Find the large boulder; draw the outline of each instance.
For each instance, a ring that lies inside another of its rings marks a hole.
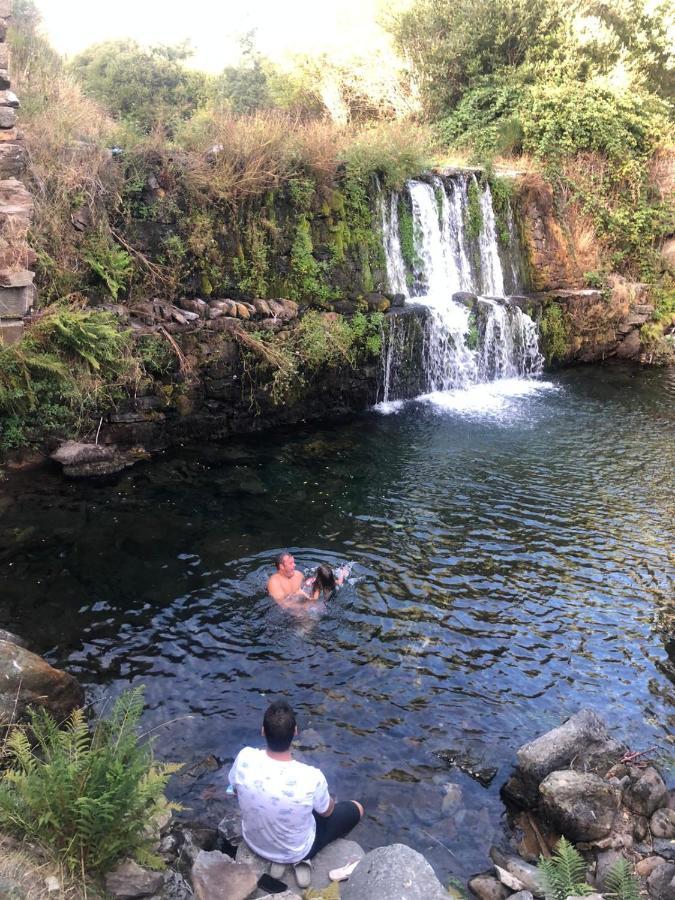
[[[595,712],[589,709],[584,709],[569,718],[561,725],[522,746],[517,752],[517,769],[533,802],[536,798],[536,789],[543,779],[552,772],[567,768],[574,764],[576,768],[581,768],[578,762],[591,753],[597,754],[610,743],[618,750],[618,746],[611,741],[604,722]]]
[[[105,888],[107,894],[119,900],[132,900],[136,898],[147,897],[154,894],[164,886],[164,877],[163,873],[146,869],[130,859],[124,861],[105,876]]]
[[[402,843],[378,848],[365,855],[341,891],[341,900],[423,900],[447,900],[448,895],[430,865],[422,855]]]
[[[54,668],[39,656],[14,643],[0,640],[0,725],[23,719],[28,706],[43,707],[59,722],[65,720],[73,710],[84,705],[84,690],[72,675]]]
[[[666,805],[668,801],[668,791],[664,782],[657,770],[653,767],[649,767],[625,790],[623,800],[625,805],[639,815],[649,817],[659,808]]]
[[[310,888],[319,890],[327,887],[331,884],[328,872],[334,869],[339,868],[364,857],[364,852],[358,843],[347,839],[337,839],[329,844],[313,858],[312,863]],[[236,862],[250,867],[259,876],[270,871],[270,862],[255,854],[243,840],[236,849]],[[288,864],[280,880],[287,884],[290,890],[302,893],[302,889],[298,885],[293,866]]]
[[[541,784],[540,790],[544,812],[550,820],[565,836],[574,841],[593,841],[603,838],[610,832],[621,797],[620,792],[601,778],[595,775],[568,770],[552,772]]]
[[[654,900],[675,900],[675,865],[669,863],[665,863],[652,871],[647,880],[647,884],[650,897]]]
[[[257,887],[258,875],[253,868],[245,864],[235,862],[229,857],[218,851],[207,851],[201,850],[190,873],[195,896],[199,900],[246,900]]]

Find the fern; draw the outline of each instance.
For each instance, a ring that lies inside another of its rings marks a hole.
[[[546,900],[564,900],[571,895],[581,895],[591,893],[593,889],[585,880],[586,870],[586,864],[582,856],[571,843],[562,837],[556,847],[554,854],[549,858],[540,857],[538,869],[541,875]]]
[[[606,896],[614,898],[617,900],[640,900],[640,892],[638,880],[631,866],[626,859],[622,857],[610,868],[605,877],[604,884],[605,892]]]
[[[76,710],[61,730],[43,709],[31,712],[32,744],[23,730],[17,728],[8,739],[6,748],[10,766],[0,779],[0,826],[44,845],[72,872],[84,869],[91,872],[107,871],[120,857],[131,854],[146,862],[159,863],[148,837],[148,827],[165,808],[178,808],[167,803],[163,792],[170,775],[180,767],[155,764],[151,744],[139,742],[136,730],[143,708],[142,689],[134,689],[123,694],[116,702],[107,721],[100,721],[91,735],[83,711]]]

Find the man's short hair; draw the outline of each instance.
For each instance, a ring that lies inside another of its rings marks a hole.
[[[290,746],[296,731],[296,718],[293,710],[286,701],[276,701],[269,706],[264,714],[263,725],[263,731],[269,750],[276,752],[285,752]]]
[[[287,549],[276,556],[274,561],[277,570],[279,570],[282,564],[285,557],[292,555]]]

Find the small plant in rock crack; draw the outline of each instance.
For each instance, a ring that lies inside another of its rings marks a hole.
[[[581,855],[571,843],[562,837],[558,843],[553,855],[549,858],[540,857],[538,868],[541,878],[546,900],[564,900],[571,895],[580,895],[592,893],[594,889],[585,881],[586,869],[586,863]]]
[[[640,900],[640,893],[639,882],[630,863],[623,856],[610,868],[605,877],[604,882],[604,895],[615,900]]]

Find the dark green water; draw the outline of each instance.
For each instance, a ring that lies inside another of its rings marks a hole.
[[[509,771],[517,747],[583,706],[594,707],[635,748],[672,746],[675,669],[673,574],[675,374],[608,367],[565,372],[534,392],[515,385],[409,404],[389,415],[373,412],[345,423],[261,436],[220,447],[186,448],[107,484],[65,482],[50,471],[16,474],[0,488],[0,625],[30,637],[52,662],[74,671],[100,706],[129,684],[146,684],[149,729],[175,719],[157,731],[160,755],[192,764],[211,753],[226,765],[244,743],[257,742],[263,709],[271,698],[286,696],[322,742],[307,758],[322,766],[336,795],[363,799],[368,813],[356,836],[366,848],[399,839],[427,853],[440,875],[467,875],[485,866],[487,848],[504,833],[498,789]],[[299,620],[277,610],[263,592],[273,555],[289,546],[304,569],[323,561],[353,563],[353,579],[326,608]],[[222,809],[220,774],[194,772],[178,778],[173,789],[202,817],[217,817]],[[460,784],[464,800],[453,816],[441,815],[444,784]]]

